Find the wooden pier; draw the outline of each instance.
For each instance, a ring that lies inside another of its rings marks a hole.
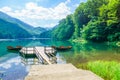
[[[40,62],[44,64],[52,64],[56,63],[56,58],[54,54],[55,52],[56,54],[56,50],[54,48],[50,47],[23,47],[20,51],[21,54],[26,54],[27,55],[32,54],[36,54],[37,57]]]
[[[25,80],[103,80],[103,79],[91,72],[86,70],[78,69],[71,64],[53,64],[54,63],[56,58],[54,58],[56,57],[52,54],[56,52],[52,47],[24,47],[19,51],[23,54],[36,54],[36,57],[37,55],[39,61],[43,63],[51,64],[52,65],[32,65],[28,74],[25,78]]]

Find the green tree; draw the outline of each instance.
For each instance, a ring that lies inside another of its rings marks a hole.
[[[76,9],[73,17],[73,21],[75,25],[75,30],[74,34],[75,38],[80,37],[80,28],[82,28],[84,23],[84,26],[89,20],[88,16],[85,12],[85,3],[81,3],[77,9]]]
[[[71,38],[73,34],[74,30],[74,26],[72,18],[72,15],[69,15],[65,18],[67,19],[62,19],[57,26],[52,32],[53,39],[54,38],[55,38],[59,40],[67,40]]]
[[[107,36],[106,32],[107,33],[105,26],[106,26],[106,23],[98,20],[95,21],[90,21],[87,26],[84,27],[82,31],[83,33],[82,32],[82,37],[86,39],[86,40],[90,40],[98,42],[106,41],[107,39],[106,35]]]
[[[71,35],[73,39],[75,39],[81,37],[88,40],[100,42],[107,41],[119,41],[120,39],[120,0],[88,0],[88,1],[84,3],[80,3],[80,4],[75,11],[76,12],[72,15],[67,16],[66,18],[61,20],[58,25],[52,32],[53,37],[60,40],[67,40],[71,38]]]

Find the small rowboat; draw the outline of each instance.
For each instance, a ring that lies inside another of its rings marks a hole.
[[[72,48],[72,46],[59,46],[61,47],[52,46],[53,48],[59,51],[61,51],[68,50]]]
[[[9,50],[20,51],[18,50],[22,49],[22,46],[18,46],[14,47],[10,46],[7,46],[8,51]]]

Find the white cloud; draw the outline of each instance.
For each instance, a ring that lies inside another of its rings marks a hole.
[[[70,8],[66,6],[66,4],[65,3],[61,3],[55,7],[53,8],[46,8],[39,6],[37,6],[37,4],[31,2],[27,4],[26,5],[25,10],[22,10],[21,14],[22,13],[26,13],[27,16],[25,17],[32,19],[44,19],[42,20],[46,19],[44,20],[55,19],[61,19],[67,17],[65,16],[71,13],[70,10]]]
[[[7,12],[11,12],[12,10],[10,7],[6,6],[2,8],[1,7],[0,11]]]
[[[30,2],[25,5],[24,9],[20,10],[14,10],[14,11],[9,7],[4,7],[0,9],[0,11],[2,11],[14,17],[22,20],[29,23],[30,24],[34,25],[35,26],[39,26],[38,25],[40,26],[40,23],[37,23],[37,25],[35,25],[34,24],[36,23],[33,24],[28,21],[25,21],[29,19],[40,20],[59,20],[65,18],[68,14],[72,14],[71,13],[70,9],[66,4],[70,2],[70,0],[67,0],[67,1],[63,3],[64,2],[62,2],[56,6],[52,8],[47,8],[40,6],[39,7],[36,3]],[[51,24],[44,24],[46,25],[50,25],[53,26]]]
[[[27,10],[32,9],[30,10],[37,8],[37,4],[32,2],[30,2],[25,5],[26,9],[29,9]]]

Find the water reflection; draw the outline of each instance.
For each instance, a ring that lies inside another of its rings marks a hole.
[[[85,64],[86,62],[98,60],[107,60],[107,61],[111,60],[120,61],[120,47],[108,45],[104,43],[94,43],[90,42],[88,43],[84,43],[86,44],[81,43],[75,44],[77,43],[72,43],[73,49],[71,51],[67,52],[61,52],[61,55],[65,57],[64,58],[67,60],[65,61],[72,63],[76,65],[82,63],[80,64]]]
[[[26,65],[35,65],[40,64],[37,58],[29,58],[21,57],[21,62]]]
[[[20,53],[18,54],[20,54],[21,62],[22,63],[25,65],[33,65],[40,64],[38,59],[35,54],[28,55]]]
[[[20,57],[18,56],[10,58],[9,59],[1,63],[0,64],[0,71],[2,71],[3,76],[1,76],[1,79],[6,80],[15,80],[19,79],[20,80],[24,80],[24,76],[26,76],[28,72],[27,67],[22,64],[21,63]]]
[[[64,52],[57,52],[56,56],[57,58],[57,62],[58,64],[71,63],[76,64],[81,63],[85,63],[92,60],[115,60],[120,61],[120,47],[111,46],[104,43],[85,43],[87,44],[79,43],[73,43],[66,41],[56,41],[49,39],[45,40],[41,39],[34,40],[28,39],[22,39],[20,40],[3,40],[5,41],[0,40],[0,72],[4,72],[5,76],[2,77],[3,80],[24,80],[24,78],[27,74],[29,70],[30,65],[39,64],[37,58],[35,57],[30,57],[22,56],[17,52],[11,52],[7,51],[6,47],[9,46],[14,46],[14,47],[19,45],[22,46],[53,46],[51,45],[58,46],[72,46],[72,49],[69,50]],[[25,64],[27,65],[24,65]]]
[[[18,52],[12,52],[8,51],[6,47],[10,45],[13,46],[22,45],[20,46],[25,46],[32,41],[28,40],[25,40],[24,42],[21,40],[3,40],[5,41],[0,41],[0,73],[2,70],[2,74],[4,74],[4,76],[1,76],[1,79],[6,80],[19,80],[17,79],[22,80],[24,80],[24,77],[27,75],[29,66],[25,66],[25,65],[21,63],[21,59]]]

